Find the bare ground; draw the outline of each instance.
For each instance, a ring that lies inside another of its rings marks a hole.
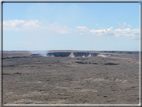
[[[30,56],[29,57],[27,53],[27,57],[5,57],[3,60],[3,98],[4,104],[138,104],[139,102],[139,60],[138,56],[119,56],[107,58],[97,57],[84,58],[54,57]]]

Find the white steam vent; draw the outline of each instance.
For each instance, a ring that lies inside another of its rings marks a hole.
[[[74,53],[72,51],[70,55],[69,56],[69,57],[74,58]]]

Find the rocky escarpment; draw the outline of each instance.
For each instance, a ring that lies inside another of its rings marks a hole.
[[[48,53],[47,56],[62,57],[67,57],[72,53],[70,52],[54,52],[52,53]]]
[[[139,52],[127,51],[49,51],[47,54],[47,56],[54,57],[97,57],[95,56],[104,57],[116,56],[121,55],[139,55]]]
[[[51,56],[52,58],[52,56],[57,57],[94,57],[98,55],[100,53],[96,53],[82,52],[51,52],[53,53],[48,53],[47,56]]]
[[[98,55],[100,53],[95,53],[83,52],[74,52],[74,56],[77,57],[89,57],[93,56],[94,57]]]

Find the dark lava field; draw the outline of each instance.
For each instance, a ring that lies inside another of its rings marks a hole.
[[[125,55],[106,57],[73,57],[75,58],[67,57],[55,57],[37,56],[33,56],[27,52],[7,52],[9,51],[3,53],[3,103],[6,104],[138,104],[139,102],[139,56],[135,55]]]

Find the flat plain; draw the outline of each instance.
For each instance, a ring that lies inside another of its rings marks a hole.
[[[131,54],[129,55],[124,55],[122,54],[117,56],[105,57],[73,57],[75,58],[67,57],[57,57],[35,56],[28,52],[20,52],[4,51],[3,54],[3,100],[4,104],[138,104],[139,102],[139,56]]]

